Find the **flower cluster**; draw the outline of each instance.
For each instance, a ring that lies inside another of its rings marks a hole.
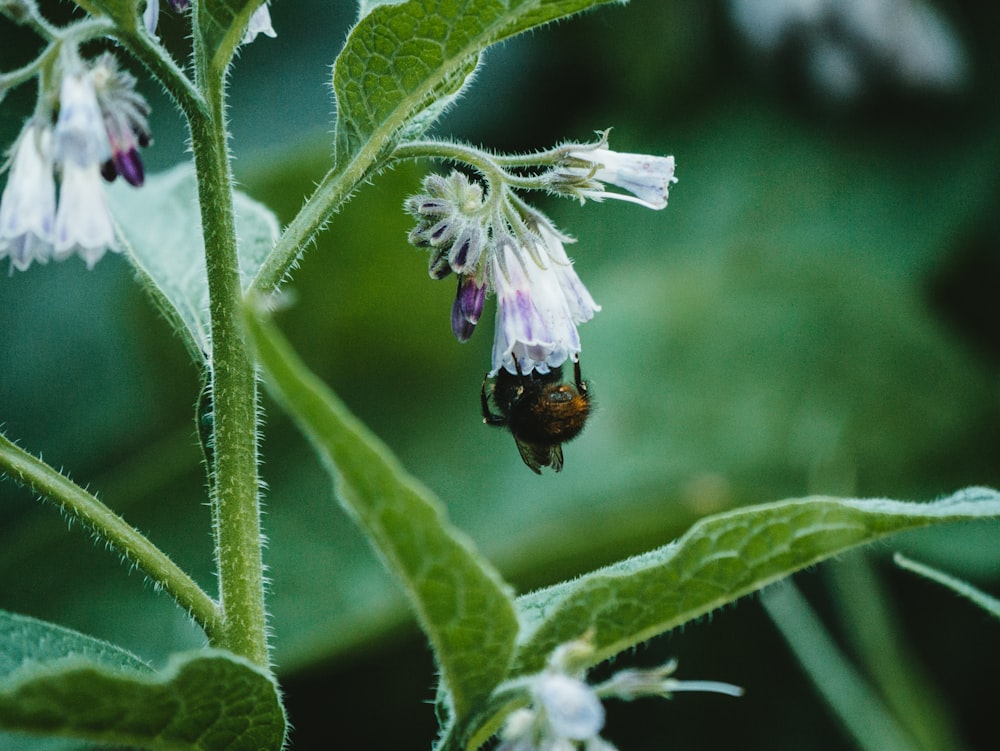
[[[102,182],[120,176],[136,188],[144,182],[144,171],[138,149],[149,144],[148,105],[135,90],[135,77],[119,69],[115,57],[105,52],[89,66],[75,60],[67,66],[59,84],[57,116],[39,112],[27,122],[13,148],[7,184],[0,199],[0,258],[9,257],[13,268],[24,270],[34,261],[61,260],[78,253],[90,269],[109,249],[115,250],[115,232]],[[59,180],[58,204],[56,198],[56,176]]]
[[[497,302],[491,376],[503,368],[512,373],[545,373],[569,360],[577,361],[581,348],[577,326],[591,319],[600,309],[578,276],[564,248],[573,239],[560,232],[546,216],[523,201],[511,186],[534,188],[582,200],[625,199],[656,209],[666,207],[669,184],[675,182],[673,158],[614,153],[606,148],[606,133],[597,144],[563,146],[550,153],[550,167],[532,183],[498,169],[492,179],[487,177],[486,187],[456,170],[446,177],[433,174],[424,179],[423,193],[408,198],[405,208],[418,221],[408,238],[413,245],[430,250],[430,277],[439,280],[454,272],[459,280],[451,317],[452,329],[459,342],[469,340],[482,314],[487,295],[495,294]],[[625,189],[629,195],[606,190],[606,183]]]
[[[525,686],[530,702],[528,707],[516,710],[509,715],[500,735],[501,741],[496,751],[574,751],[581,748],[585,751],[615,751],[615,746],[600,736],[605,720],[605,712],[601,699],[615,697],[626,701],[649,696],[669,698],[678,691],[706,691],[741,697],[743,690],[731,684],[712,681],[680,681],[672,677],[676,664],[675,660],[652,670],[628,669],[620,671],[601,684],[591,685],[585,681],[585,670],[577,666],[588,661],[594,650],[589,640],[585,638],[559,646],[550,657],[546,669],[527,680]]]

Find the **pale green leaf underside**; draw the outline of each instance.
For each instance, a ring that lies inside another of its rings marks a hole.
[[[427,111],[440,114],[441,104],[457,94],[478,64],[480,53],[490,45],[524,31],[605,3],[623,0],[437,0],[411,0],[405,3],[363,4],[361,9],[367,13],[352,31],[334,67],[333,81],[338,111],[335,154],[341,170],[364,151],[368,165],[377,162],[403,135],[414,137],[431,124],[434,116],[420,116]]]
[[[456,714],[464,717],[503,679],[508,669],[516,635],[517,623],[511,596],[501,578],[461,532],[450,524],[438,499],[403,469],[382,442],[365,428],[323,384],[310,373],[272,326],[253,319],[249,324],[269,389],[298,423],[336,479],[337,496],[366,533],[388,567],[403,586],[431,642]]]
[[[153,672],[136,658],[114,646],[55,625],[7,613],[0,613],[0,729],[85,739],[91,741],[167,751],[214,751],[218,749],[257,751],[280,750],[285,731],[285,718],[273,678],[244,660],[227,653],[209,650],[175,656],[162,672]]]
[[[164,314],[184,340],[196,362],[201,362],[210,351],[209,296],[196,179],[191,164],[183,164],[148,178],[140,191],[119,183],[112,186],[109,192],[112,210],[124,241],[126,254]],[[247,288],[280,234],[277,220],[268,208],[237,191],[235,195],[236,225],[243,288]]]
[[[151,672],[151,668],[132,654],[114,645],[57,625],[18,614],[0,611],[0,682],[9,680],[12,674],[31,663],[44,663],[71,657],[100,664],[113,669]]]
[[[601,660],[713,610],[792,573],[855,546],[895,533],[939,523],[1000,517],[1000,494],[993,490],[974,487],[933,503],[913,503],[885,500],[845,500],[817,497],[746,508],[701,520],[676,542],[596,571],[575,580],[520,597],[516,602],[523,626],[512,676],[538,671],[555,646],[578,637],[592,627],[597,660]]]

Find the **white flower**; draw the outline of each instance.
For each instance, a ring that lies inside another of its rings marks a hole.
[[[251,16],[247,29],[242,40],[242,44],[249,44],[253,42],[259,34],[263,34],[274,39],[277,35],[273,27],[269,11],[266,3],[258,7]]]
[[[617,152],[604,148],[606,135],[596,147],[569,150],[567,155],[573,162],[557,171],[555,181],[575,178],[581,181],[579,185],[569,188],[570,193],[580,198],[598,201],[608,198],[632,202],[653,209],[661,209],[667,207],[669,185],[678,181],[674,174],[676,161],[672,155],[664,157]],[[627,191],[632,195],[605,190],[605,184],[613,185]]]
[[[26,125],[13,149],[12,164],[6,186],[0,199],[0,258],[10,256],[12,268],[26,270],[34,260],[45,264],[52,255],[53,230],[55,222],[56,197],[52,155],[52,134],[50,128],[38,125],[32,121]]]
[[[76,252],[86,262],[88,269],[93,267],[107,249],[116,250],[114,225],[110,214],[99,168],[96,163],[88,166],[79,165],[73,159],[64,163],[58,210],[56,217],[54,242],[56,260],[62,260]]]
[[[581,349],[580,341],[573,312],[564,292],[560,274],[553,270],[554,263],[549,258],[547,267],[540,266],[538,259],[532,258],[524,247],[519,247],[513,238],[509,237],[502,241],[493,254],[489,280],[496,292],[498,311],[496,315],[491,377],[504,367],[511,373],[548,372],[550,367],[559,367],[568,359],[577,357]]]
[[[534,694],[540,706],[544,709],[546,717],[553,730],[558,736],[575,741],[585,741],[599,734],[605,723],[605,709],[591,687],[583,681],[558,672],[547,671],[539,676],[534,685]]]
[[[59,113],[55,129],[55,159],[62,163],[72,162],[80,166],[101,165],[112,156],[103,116],[99,107],[93,80],[86,72],[69,74],[63,77],[60,90]]]
[[[160,0],[146,0],[146,6],[143,15],[143,22],[145,27],[149,34],[155,34],[157,29],[159,14],[159,8]]]
[[[605,712],[603,705],[592,688],[582,680],[549,668],[530,681],[531,708],[523,708],[511,713],[504,726],[498,751],[575,751],[582,746],[587,751],[615,751],[615,747],[599,735],[604,726]]]

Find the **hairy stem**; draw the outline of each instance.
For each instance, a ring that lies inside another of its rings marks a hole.
[[[197,172],[210,301],[211,333],[210,375],[213,422],[212,502],[216,563],[223,617],[222,629],[213,643],[265,667],[269,664],[266,631],[257,457],[257,392],[255,371],[241,325],[242,292],[240,284],[232,184],[225,118],[224,76],[207,74],[203,68],[200,83],[208,108],[208,117],[195,116],[190,119],[192,148]]]

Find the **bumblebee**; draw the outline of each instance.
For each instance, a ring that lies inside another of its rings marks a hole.
[[[548,373],[542,374],[532,371],[525,377],[515,357],[516,375],[502,368],[496,377],[494,384],[488,387],[488,374],[484,379],[481,391],[481,404],[484,423],[507,428],[512,434],[523,461],[535,474],[541,474],[541,467],[550,466],[558,473],[563,467],[562,444],[580,434],[591,411],[592,405],[587,383],[582,379],[579,361],[574,363],[574,384],[562,383],[562,367],[552,367]],[[490,396],[500,414],[495,414],[490,407]]]

